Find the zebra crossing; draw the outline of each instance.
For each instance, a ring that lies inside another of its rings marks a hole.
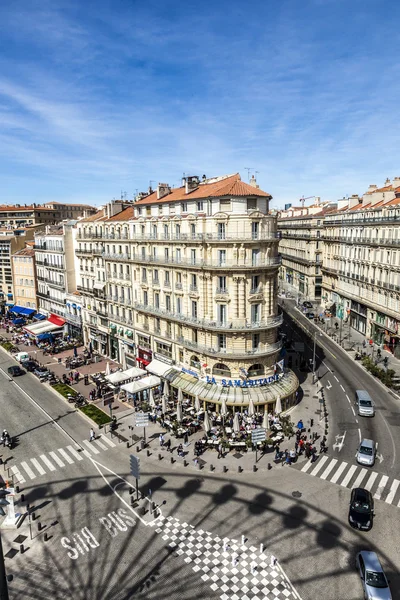
[[[67,447],[51,451],[45,454],[22,461],[18,466],[14,465],[9,468],[13,478],[13,484],[24,484],[28,480],[33,480],[49,472],[53,472],[83,460],[83,455],[87,457],[94,457],[100,453],[116,446],[114,442],[105,436],[94,439],[91,443],[87,440],[82,440],[81,444],[68,445]]]
[[[389,476],[380,474],[375,471],[355,465],[349,465],[349,463],[324,455],[314,462],[308,460],[304,463],[296,463],[293,467],[302,472],[329,482],[351,489],[358,487],[362,487],[370,491],[375,499],[400,507],[400,491],[399,489],[400,481],[396,479],[390,479]]]

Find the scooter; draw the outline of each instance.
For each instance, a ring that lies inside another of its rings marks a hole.
[[[88,405],[88,401],[82,395],[80,398],[79,396],[75,403],[75,408]]]

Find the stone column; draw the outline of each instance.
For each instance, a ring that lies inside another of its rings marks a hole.
[[[237,277],[233,277],[232,280],[233,280],[232,293],[232,316],[235,320],[239,317],[239,278]]]
[[[211,274],[208,274],[209,281],[208,284],[208,315],[210,320],[212,320],[214,316],[214,312],[213,293],[213,279]]]
[[[246,278],[244,277],[240,277],[239,288],[239,318],[244,319],[246,318]]]

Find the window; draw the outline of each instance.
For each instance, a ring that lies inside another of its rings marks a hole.
[[[261,304],[253,304],[251,307],[251,319],[252,323],[259,323],[261,314]]]
[[[146,268],[142,268],[142,282],[147,282],[147,270]]]
[[[193,329],[192,332],[192,342],[196,343],[197,345],[198,341],[198,331],[195,329]]]
[[[186,213],[188,210],[188,206],[187,202],[182,202],[181,205],[181,211],[182,213]]]
[[[257,350],[259,348],[260,338],[260,334],[257,333],[252,335],[252,348],[253,350]]]
[[[166,311],[171,312],[171,299],[170,295],[166,295],[165,298]]]
[[[221,375],[226,377],[229,378],[231,377],[231,372],[230,370],[225,364],[221,363],[216,363],[213,368],[213,375]]]
[[[258,249],[253,249],[252,252],[252,266],[258,266],[259,262],[260,250]]]
[[[247,210],[256,210],[257,208],[257,199],[255,198],[248,198],[247,201]]]
[[[196,251],[195,249],[191,249],[191,264],[194,265],[196,264]]]
[[[160,342],[156,342],[156,349],[158,353],[163,355],[169,358],[172,358],[172,349],[171,345],[162,343]]]
[[[190,366],[191,366],[197,369],[200,369],[201,366],[199,358],[195,355],[192,355],[190,359]]]
[[[191,276],[191,291],[197,291],[197,275],[193,274]]]
[[[176,275],[176,283],[181,284],[182,282],[182,276],[181,272],[177,272]]]
[[[170,338],[172,338],[172,326],[170,322],[167,322],[166,329],[166,335]]]
[[[182,299],[179,297],[177,297],[176,302],[176,310],[177,314],[181,314],[182,312]]]
[[[259,222],[252,222],[252,239],[255,240],[259,238]]]
[[[258,290],[260,279],[259,275],[254,275],[256,276],[252,276],[251,283],[251,293],[256,293]]]
[[[225,304],[219,304],[217,307],[218,319],[219,323],[223,325],[226,324],[227,318],[227,305]]]
[[[141,215],[142,213],[142,207],[139,207],[138,210],[138,215]]]
[[[191,230],[191,236],[193,240],[196,236],[196,226],[195,224],[191,224],[190,228]]]
[[[220,211],[231,211],[231,199],[221,199],[220,202]]]
[[[227,291],[226,284],[226,276],[219,276],[218,279],[218,286],[217,293],[224,293]]]
[[[179,362],[183,363],[184,359],[184,354],[183,350],[179,350]]]
[[[176,262],[179,263],[181,262],[181,250],[182,249],[178,248],[176,250]]]
[[[218,253],[218,262],[219,266],[225,266],[226,264],[226,250],[219,250]]]
[[[255,364],[251,366],[250,366],[248,370],[248,377],[252,377],[261,376],[265,374],[265,370],[263,365],[261,364]]]
[[[158,283],[159,281],[159,273],[158,269],[154,269],[153,274],[153,283]]]
[[[226,238],[226,227],[225,223],[218,223],[218,239],[223,240],[227,239]]]
[[[165,279],[164,284],[168,286],[170,285],[170,273],[169,271],[165,271]]]
[[[164,239],[169,239],[169,234],[168,225],[164,225]]]
[[[226,334],[218,334],[218,350],[222,351],[226,350]]]
[[[180,240],[181,228],[179,224],[178,223],[175,227],[175,235],[176,239]]]
[[[203,210],[203,201],[198,201],[197,204],[197,212],[203,212],[204,208]]]
[[[145,259],[146,257],[146,248],[144,247],[141,248],[141,253],[142,259]]]
[[[155,307],[156,308],[158,309],[160,306],[160,295],[159,293],[155,293],[154,297],[154,301]]]
[[[197,302],[192,300],[192,309],[191,313],[193,318],[197,318],[198,311]]]
[[[169,260],[169,248],[164,248],[164,257],[166,262],[170,261]]]
[[[153,239],[157,239],[157,227],[158,226],[154,225],[152,227],[152,235]]]

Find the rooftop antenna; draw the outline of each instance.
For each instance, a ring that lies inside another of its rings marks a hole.
[[[248,168],[246,167],[243,169],[247,170],[248,174],[248,181],[250,181],[250,172],[253,168],[252,167]]]
[[[255,171],[256,179],[257,177],[257,176],[260,172],[259,171]]]
[[[149,187],[152,188],[152,183],[155,183],[155,180],[149,180]]]

